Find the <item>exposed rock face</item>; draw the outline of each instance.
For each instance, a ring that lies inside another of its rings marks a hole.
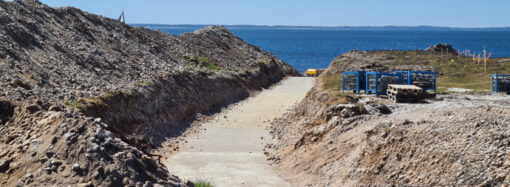
[[[241,99],[290,75],[300,75],[297,71],[271,54],[244,42],[223,27],[217,26],[186,34],[175,36],[142,28],[134,28],[114,20],[84,12],[74,8],[52,8],[33,0],[10,2],[0,1],[0,138],[0,186],[29,185],[39,186],[52,184],[59,185],[78,184],[82,186],[137,186],[157,184],[172,186],[187,185],[176,177],[171,175],[150,151],[162,140],[178,135],[198,113],[214,112],[218,108]]]
[[[459,55],[458,51],[456,50],[449,44],[439,43],[441,44],[437,44],[426,49],[426,51],[436,52],[445,54],[458,55]]]

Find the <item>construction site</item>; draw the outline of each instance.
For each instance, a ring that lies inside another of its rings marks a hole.
[[[365,94],[375,94],[375,96],[387,98],[395,102],[419,102],[423,99],[430,98],[435,98],[437,91],[436,85],[437,83],[437,72],[421,71],[407,71],[385,72],[368,72],[360,70],[359,71],[347,72],[342,72],[342,93],[349,91],[360,94],[363,90]]]
[[[363,70],[357,70],[359,71],[342,72],[342,93],[350,92],[354,94],[360,94],[364,93],[365,96],[373,95],[391,100],[397,103],[414,103],[423,102],[424,99],[431,99],[436,98],[437,92],[437,72],[427,71],[418,71],[410,70],[406,71],[384,72],[370,72]],[[493,94],[504,93],[510,93],[510,75],[495,74],[491,76],[491,89]]]
[[[306,186],[390,186],[394,185],[431,186],[510,186],[510,158],[510,125],[510,100],[508,96],[508,66],[505,59],[494,59],[485,71],[482,64],[469,67],[469,58],[424,51],[351,51],[336,58],[326,70],[316,80],[314,86],[303,101],[282,117],[273,122],[270,131],[277,141],[265,148],[270,152],[269,159],[275,167],[287,173],[286,177],[294,183]],[[449,63],[453,57],[459,64]]]
[[[35,0],[0,1],[0,116],[0,186],[77,186],[81,187],[110,186],[134,187],[253,186],[510,186],[510,58],[496,58],[476,60],[458,53],[449,45],[439,44],[425,50],[386,50],[338,52],[326,70],[312,69],[303,73],[271,53],[244,41],[224,26],[209,26],[192,32],[175,35],[125,24],[124,14],[117,20],[69,7],[54,8]]]

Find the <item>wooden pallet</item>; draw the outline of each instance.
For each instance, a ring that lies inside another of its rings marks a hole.
[[[407,98],[395,96],[390,95],[389,94],[388,99],[396,103],[419,103],[423,102],[423,99],[419,98],[409,98],[409,97]]]
[[[424,97],[424,96],[422,88],[412,85],[401,85],[390,84],[388,87],[387,94],[388,92],[388,98],[396,103],[412,103],[421,102]]]
[[[388,90],[386,91],[398,94],[401,93],[421,93],[423,92],[422,88],[419,87],[414,85],[405,85],[389,84],[388,86]]]

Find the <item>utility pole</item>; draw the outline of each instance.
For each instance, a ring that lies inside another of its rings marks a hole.
[[[487,73],[487,57],[486,48],[484,47],[483,51],[484,65],[484,72]]]

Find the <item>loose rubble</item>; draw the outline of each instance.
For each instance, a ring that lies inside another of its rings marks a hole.
[[[91,14],[72,7],[56,8],[49,7],[35,0],[24,0],[11,2],[0,1],[0,186],[42,186],[47,185],[68,186],[188,186],[193,185],[170,174],[159,161],[160,156],[151,152],[159,142],[179,135],[199,113],[211,113],[223,106],[241,99],[280,80],[287,75],[300,75],[297,71],[273,55],[243,41],[221,26],[210,27],[191,33],[175,36],[142,28],[135,28],[112,19]]]
[[[283,117],[276,120],[270,130],[277,142],[266,147],[268,158],[276,167],[290,173],[286,178],[297,184],[308,186],[396,186],[402,185],[423,186],[508,186],[510,182],[510,154],[509,150],[510,144],[510,102],[507,96],[475,94],[441,94],[435,99],[418,104],[396,104],[384,99],[352,96],[339,96],[334,92],[323,87],[323,77],[319,77],[314,86],[305,99]],[[367,64],[371,57],[365,59],[364,52],[354,51],[341,56],[342,64],[333,63],[323,75],[358,68]],[[387,68],[383,61],[372,67]]]

